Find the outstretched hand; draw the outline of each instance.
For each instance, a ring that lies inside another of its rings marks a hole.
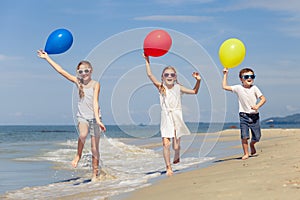
[[[37,52],[39,57],[44,59],[48,57],[47,51],[46,53],[44,50],[38,50]]]
[[[193,72],[192,75],[195,79],[200,81],[201,79],[201,77],[199,73],[197,72]]]
[[[144,53],[143,52],[143,56],[147,63],[148,62],[149,64],[150,60],[149,62],[149,56],[148,56]]]
[[[229,71],[228,68],[224,68],[223,71],[224,76],[226,73],[227,75]]]

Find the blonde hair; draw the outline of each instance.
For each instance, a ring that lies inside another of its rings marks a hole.
[[[171,66],[168,66],[164,68],[161,75],[161,79],[162,81],[160,87],[159,85],[159,89],[160,95],[161,93],[164,97],[166,94],[166,89],[163,84],[163,76],[166,70],[169,69],[173,70],[175,74],[177,73],[175,68]],[[178,83],[177,79],[177,77],[175,81]]]
[[[84,96],[83,86],[82,83],[83,85],[83,80],[78,77],[76,78],[78,78],[79,90],[79,96],[81,100]],[[83,65],[87,66],[88,68],[93,69],[91,63],[87,61],[80,61],[77,66],[76,70],[79,70],[80,66]]]

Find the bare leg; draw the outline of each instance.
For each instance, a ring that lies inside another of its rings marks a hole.
[[[80,159],[81,159],[83,147],[84,147],[84,142],[82,142],[82,141],[79,137],[78,139],[77,154],[75,156],[72,162],[72,166],[75,168],[76,168]]]
[[[244,153],[244,156],[241,158],[244,160],[249,158],[248,143],[248,139],[242,139],[242,145]]]
[[[173,172],[171,167],[170,158],[170,138],[162,138],[163,146],[163,154],[166,166],[166,175],[169,176],[173,175]]]
[[[251,141],[250,144],[251,155],[255,155],[256,154],[256,150],[254,144],[255,146],[256,141]]]
[[[92,181],[97,179],[96,178],[98,177],[99,173],[99,161],[100,157],[99,150],[99,145],[100,137],[96,137],[92,136],[91,139],[91,144],[92,158],[92,162],[93,172]]]
[[[76,168],[80,159],[81,159],[82,153],[84,146],[85,142],[88,132],[88,125],[84,123],[79,123],[78,126],[79,132],[80,134],[78,139],[77,154],[76,153],[75,157],[72,162],[72,166],[75,168]]]
[[[173,163],[174,164],[176,164],[180,162],[180,138],[178,138],[177,139],[176,134],[175,132],[175,137],[173,139],[173,148],[175,152]]]
[[[93,182],[96,181],[99,175],[99,161],[100,160],[96,159],[93,155],[92,160],[93,173],[91,181]]]
[[[168,176],[172,176],[173,175],[173,171],[172,170],[171,165],[167,165],[166,168],[166,175]]]

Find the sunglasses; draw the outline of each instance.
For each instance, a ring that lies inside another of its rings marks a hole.
[[[91,69],[87,68],[85,69],[81,69],[77,70],[78,74],[80,74],[80,75],[84,73],[85,74],[86,74],[90,73]]]
[[[245,80],[250,79],[248,78],[255,79],[255,75],[244,75],[241,77]]]
[[[165,73],[162,75],[166,78],[170,76],[173,77],[177,76],[176,75],[176,73]]]

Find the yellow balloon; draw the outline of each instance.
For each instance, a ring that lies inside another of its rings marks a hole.
[[[219,49],[219,57],[222,64],[225,68],[233,68],[241,64],[244,59],[246,52],[245,46],[244,46],[243,42],[238,39],[234,38],[231,38],[223,42]]]

